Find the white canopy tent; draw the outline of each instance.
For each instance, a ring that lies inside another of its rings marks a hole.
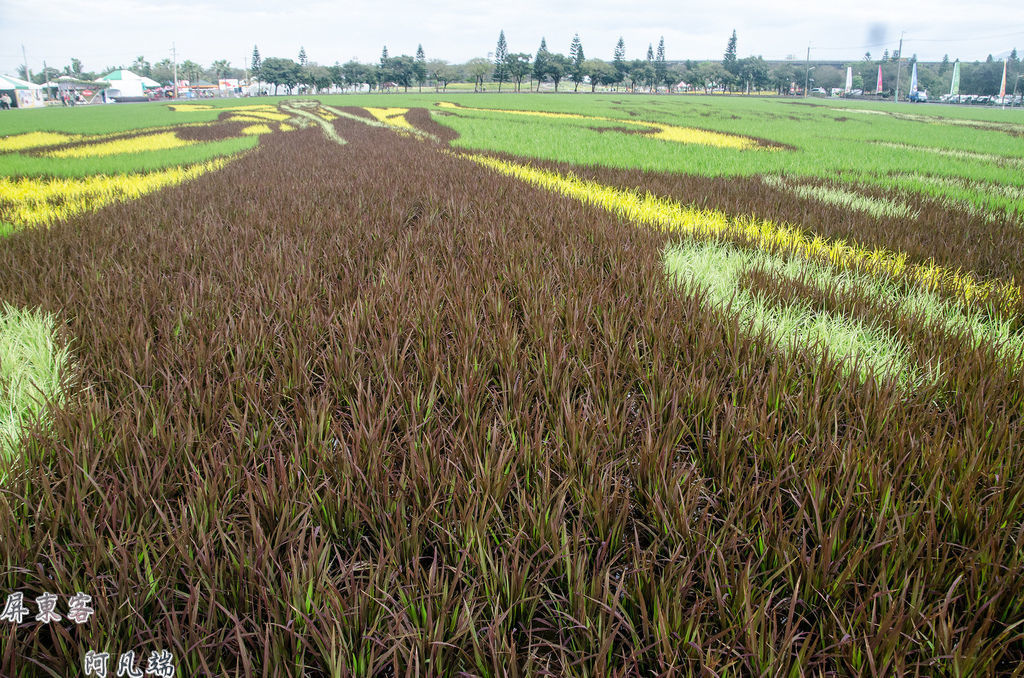
[[[0,75],[0,92],[6,92],[11,99],[12,105],[19,108],[40,107],[45,106],[43,89],[40,85],[10,76]]]
[[[146,98],[146,90],[160,87],[159,83],[147,77],[140,76],[128,70],[116,70],[98,79],[110,83],[106,91],[107,98],[116,100]]]

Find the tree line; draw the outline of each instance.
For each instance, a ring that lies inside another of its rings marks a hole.
[[[947,54],[941,62],[919,63],[915,54],[908,60],[886,50],[877,61],[868,53],[859,61],[807,65],[799,61],[768,62],[760,56],[739,57],[736,30],[731,31],[721,60],[668,62],[666,58],[664,37],[648,45],[644,59],[627,59],[624,39],[619,37],[610,60],[586,57],[580,35],[574,35],[565,54],[550,50],[544,37],[535,52],[511,52],[503,29],[499,34],[494,52],[488,58],[478,57],[459,65],[440,59],[428,59],[421,44],[412,55],[391,56],[386,45],[375,65],[354,60],[325,66],[309,60],[303,46],[295,59],[278,57],[262,58],[256,45],[247,69],[233,67],[227,60],[214,61],[208,68],[188,59],[177,64],[179,80],[247,78],[274,88],[273,92],[320,91],[331,88],[367,87],[381,91],[429,86],[444,90],[452,82],[472,82],[476,92],[491,86],[516,91],[539,89],[545,83],[554,87],[571,86],[574,92],[584,85],[594,92],[598,86],[650,91],[683,83],[691,89],[786,93],[802,89],[805,79],[812,88],[841,88],[845,85],[846,67],[853,67],[855,88],[873,92],[879,66],[882,70],[884,93],[890,96],[896,84],[897,69],[905,73],[901,91],[907,91],[912,66],[918,64],[919,88],[938,94],[949,89],[953,65]],[[961,93],[997,94],[1002,74],[1002,61],[989,56],[985,62],[961,63]],[[123,67],[166,84],[173,80],[173,62],[166,58],[152,64],[142,56]],[[81,61],[75,58],[61,71],[49,67],[32,78],[40,83],[63,74],[90,80],[116,68],[111,67],[99,73],[85,72]],[[1008,91],[1012,91],[1023,70],[1015,49],[1008,58]]]

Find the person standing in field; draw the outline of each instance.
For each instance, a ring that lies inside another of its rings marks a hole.
[[[2,105],[3,110],[10,110],[11,106],[11,100],[10,96],[5,92],[0,98],[0,105]]]

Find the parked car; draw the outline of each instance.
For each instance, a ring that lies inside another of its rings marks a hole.
[[[926,91],[922,90],[918,90],[910,93],[909,98],[909,102],[917,102],[919,103],[928,101],[928,96]]]

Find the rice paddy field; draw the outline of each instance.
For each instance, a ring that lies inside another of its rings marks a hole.
[[[1024,123],[1020,112],[761,98],[587,95],[492,95],[447,92],[11,111],[0,122],[0,598],[24,594],[24,619],[0,618],[0,675],[80,675],[87,653],[125,654],[170,651],[178,676],[780,676],[1021,675],[1024,651]],[[67,618],[69,597],[89,594],[93,613],[82,624]],[[35,617],[43,594],[57,594],[59,622]]]

